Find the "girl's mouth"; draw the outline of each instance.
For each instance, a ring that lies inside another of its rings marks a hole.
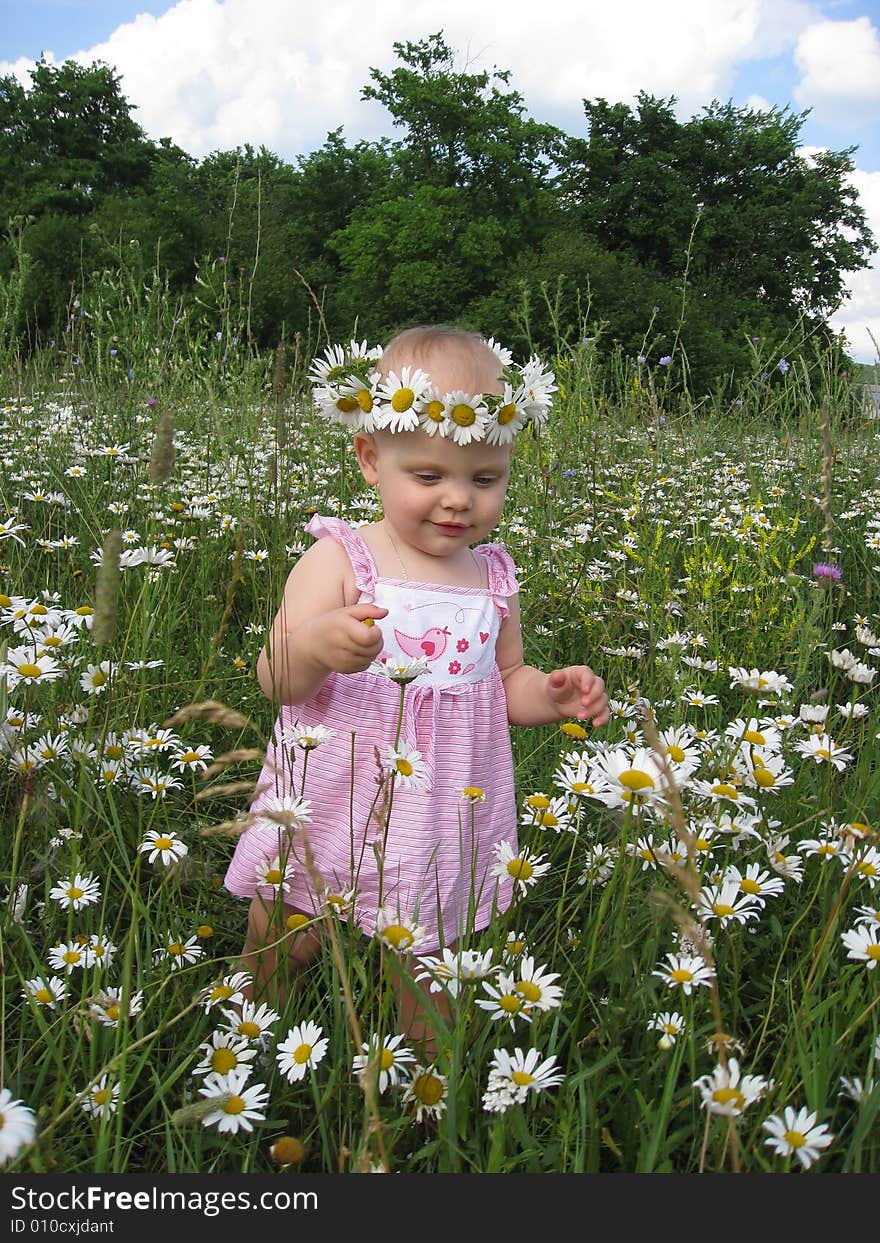
[[[452,536],[457,535],[466,530],[465,524],[449,523],[434,523],[435,528],[444,534]]]

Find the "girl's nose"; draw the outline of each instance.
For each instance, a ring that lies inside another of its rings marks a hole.
[[[470,506],[470,489],[466,484],[449,481],[444,496],[444,503],[446,507],[459,511],[467,510]]]

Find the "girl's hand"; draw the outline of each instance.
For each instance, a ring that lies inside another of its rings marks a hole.
[[[588,720],[595,726],[602,726],[608,722],[610,714],[604,681],[587,666],[574,666],[554,671],[547,675],[546,686],[549,699],[561,718],[572,717],[581,720]]]
[[[384,642],[382,631],[374,622],[388,615],[388,610],[367,602],[357,604],[333,610],[314,620],[317,630],[313,646],[314,654],[323,666],[340,673],[351,673],[366,670],[382,650]]]

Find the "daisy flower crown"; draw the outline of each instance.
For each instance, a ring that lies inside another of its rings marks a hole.
[[[440,392],[422,369],[406,366],[383,377],[376,367],[383,349],[353,340],[346,346],[330,345],[321,356],[313,359],[309,373],[318,414],[352,430],[370,433],[380,429],[401,432],[419,430],[451,439],[461,445],[484,440],[491,444],[508,444],[527,426],[540,427],[546,423],[556,387],[554,374],[534,355],[523,365],[515,364],[510,353],[491,338],[484,342],[497,357],[503,390],[500,394],[473,394],[462,391]]]

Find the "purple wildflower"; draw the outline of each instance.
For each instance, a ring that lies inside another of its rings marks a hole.
[[[822,580],[840,581],[842,578],[842,571],[838,566],[832,563],[819,562],[814,564],[812,572],[815,579]]]

